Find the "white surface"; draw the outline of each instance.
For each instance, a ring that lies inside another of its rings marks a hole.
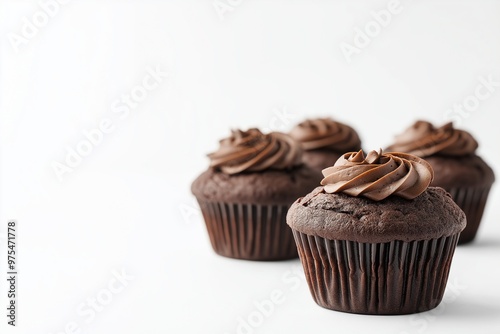
[[[22,32],[23,17],[31,17],[41,9],[37,2],[1,1],[0,98],[1,107],[0,232],[4,233],[7,219],[16,219],[20,225],[19,323],[17,329],[7,328],[3,310],[0,315],[1,333],[237,333],[238,317],[249,317],[257,310],[255,303],[281,291],[283,300],[257,328],[246,329],[248,333],[472,333],[498,333],[500,329],[500,271],[497,266],[500,254],[499,191],[494,187],[476,243],[457,249],[444,304],[435,311],[412,316],[382,317],[352,315],[324,310],[313,303],[297,260],[279,263],[251,263],[221,258],[212,253],[200,214],[189,191],[190,182],[208,166],[205,154],[217,147],[217,140],[228,134],[230,127],[257,127],[284,130],[306,117],[333,116],[352,125],[360,132],[365,148],[385,147],[394,135],[418,117],[444,123],[446,110],[474,94],[480,76],[500,79],[500,3],[489,1],[402,1],[402,11],[348,64],[338,46],[343,42],[352,43],[356,29],[371,21],[370,11],[387,8],[386,1],[238,1],[221,21],[211,1],[74,1],[66,4],[16,53],[7,35]],[[477,137],[481,145],[479,152],[491,165],[498,166],[500,87],[460,122]],[[112,120],[114,127],[82,162],[59,182],[51,166],[54,161],[64,162],[67,146],[74,148],[85,138],[81,132],[96,128],[104,118]],[[150,69],[158,66],[170,75],[127,115],[113,112],[112,104],[141,83]],[[108,295],[109,283],[118,288],[113,272],[123,270],[134,277],[119,293]],[[4,240],[0,240],[0,305],[6,305]],[[113,298],[92,318],[86,301],[97,296]],[[276,117],[285,110],[292,116],[282,119]],[[64,330],[74,322],[80,330]]]

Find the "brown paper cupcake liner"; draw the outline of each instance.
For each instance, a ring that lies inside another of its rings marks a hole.
[[[360,243],[352,241],[331,240],[294,231],[293,232],[311,293],[317,304],[323,307],[339,311],[364,314],[408,314],[426,311],[434,308],[441,302],[445,289],[452,259],[458,239],[458,234],[452,236],[435,239],[409,242],[397,241],[386,243]]]
[[[285,205],[269,205],[247,204],[199,201],[213,249],[220,255],[239,259],[267,261],[291,259],[298,256],[292,232],[286,223],[286,216],[289,206]]]
[[[463,244],[472,241],[475,237],[479,227],[490,189],[490,187],[482,188],[465,187],[463,188],[458,188],[446,189],[451,195],[453,199],[461,209],[465,212],[467,219],[467,224],[465,228],[461,233],[458,243]]]

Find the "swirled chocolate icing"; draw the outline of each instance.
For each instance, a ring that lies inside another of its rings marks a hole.
[[[394,144],[387,148],[387,151],[393,151],[404,152],[422,157],[427,157],[436,154],[450,156],[463,156],[474,153],[478,146],[477,141],[466,131],[455,129],[451,122],[444,125],[438,128],[434,127],[431,123],[424,121],[417,121],[402,134],[396,136]]]
[[[385,153],[372,151],[365,157],[362,150],[357,152],[345,153],[333,166],[323,170],[324,179],[320,182],[324,187],[324,191],[328,193],[336,193],[341,192],[353,196],[363,196],[376,201],[382,200],[392,195],[398,196],[407,199],[413,199],[425,191],[433,179],[433,171],[430,165],[422,159],[412,155],[403,153]]]
[[[329,118],[319,118],[317,119],[307,120],[295,126],[289,133],[294,139],[301,143],[302,147],[306,150],[325,149],[329,149],[341,152],[354,151],[361,149],[361,142],[359,137],[354,129],[347,125],[333,120]]]
[[[252,128],[247,131],[233,130],[231,136],[221,140],[219,149],[215,152],[208,155],[211,161],[210,167],[218,169],[227,174],[235,174],[243,172],[252,172],[273,169],[279,170],[290,169],[301,164],[301,158],[302,150],[297,142],[289,136],[283,133],[275,132],[264,134],[256,128]]]

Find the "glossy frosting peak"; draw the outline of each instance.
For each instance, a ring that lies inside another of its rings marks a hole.
[[[306,150],[322,149],[323,148],[334,150],[340,152],[352,151],[360,149],[361,143],[358,135],[354,129],[345,124],[333,120],[329,118],[321,118],[315,119],[307,120],[295,126],[289,133],[294,139],[301,143],[302,147]]]
[[[363,196],[376,201],[382,200],[392,195],[398,196],[407,199],[413,199],[425,191],[433,179],[433,170],[429,164],[421,158],[406,153],[385,153],[372,151],[365,157],[362,150],[348,153],[338,159],[334,166],[323,170],[324,179],[320,182],[324,187],[324,191],[328,193],[336,193],[341,192],[353,196]]]
[[[462,156],[474,153],[479,145],[476,141],[467,131],[455,129],[452,123],[448,123],[438,128],[434,127],[431,123],[424,121],[417,121],[402,134],[395,137],[395,143],[386,150],[391,151],[397,151],[404,152],[422,157],[426,157],[437,154],[452,156]]]
[[[252,128],[247,131],[233,130],[231,136],[221,140],[219,149],[215,152],[208,155],[211,161],[210,166],[227,174],[235,174],[247,171],[251,172],[262,171],[268,169],[279,169],[277,170],[289,169],[301,164],[302,151],[299,144],[291,137],[283,133],[275,132],[264,134],[256,128]]]

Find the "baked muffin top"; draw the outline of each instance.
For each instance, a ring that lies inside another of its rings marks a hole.
[[[332,240],[346,240],[370,243],[382,243],[397,240],[405,241],[424,240],[448,236],[458,233],[464,229],[466,224],[466,218],[463,212],[454,202],[448,193],[439,187],[431,187],[413,200],[407,200],[401,197],[393,196],[381,201],[375,201],[361,197],[355,197],[340,193],[329,194],[325,192],[323,187],[318,187],[304,197],[297,200],[288,211],[287,222],[292,228],[306,234],[318,236]]]
[[[493,170],[486,163],[483,159],[476,155],[476,151],[478,147],[478,143],[472,135],[466,131],[454,128],[453,123],[447,123],[440,127],[436,127],[432,124],[426,121],[417,121],[401,134],[395,137],[395,141],[393,145],[389,146],[386,151],[395,151],[404,152],[422,157],[431,164],[435,173],[435,180],[431,185],[443,187],[449,189],[459,186],[481,186],[488,187],[494,182],[495,178]]]
[[[200,200],[233,203],[278,204],[289,205],[298,198],[313,189],[320,181],[316,171],[302,163],[302,155],[303,151],[298,142],[284,133],[276,132],[265,134],[255,128],[245,131],[233,130],[230,136],[221,140],[218,150],[208,155],[210,162],[210,167],[195,180],[191,187],[192,193]]]
[[[466,224],[465,214],[454,202],[449,194],[441,188],[428,187],[433,177],[433,171],[429,164],[416,156],[400,153],[383,154],[375,151],[370,152],[366,158],[362,151],[344,154],[333,166],[322,171],[325,177],[322,181],[322,185],[304,197],[297,200],[290,209],[287,216],[287,223],[294,229],[306,234],[319,236],[329,239],[349,240],[358,242],[377,243],[399,240],[405,241],[430,239],[453,235],[463,230]]]

